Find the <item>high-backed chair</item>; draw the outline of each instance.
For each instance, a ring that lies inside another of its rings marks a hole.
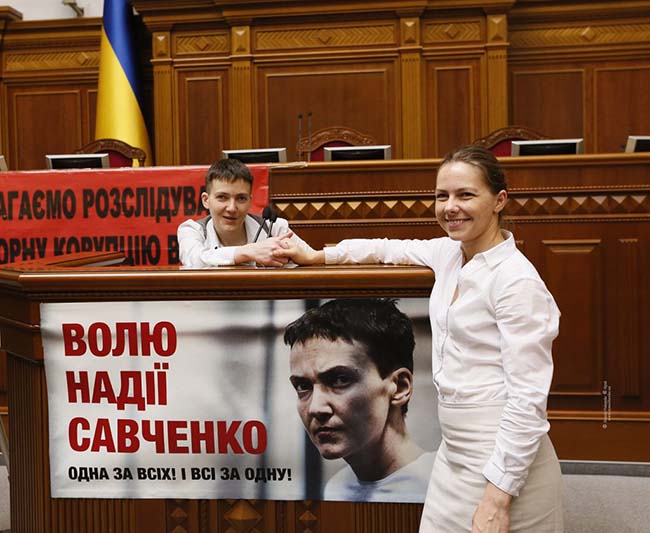
[[[479,145],[490,150],[495,156],[510,156],[511,152],[511,145],[513,140],[531,140],[548,139],[549,137],[541,133],[524,126],[508,126],[494,131],[482,138],[476,140],[471,144]]]
[[[76,151],[76,153],[90,154],[105,152],[109,154],[109,163],[111,168],[118,167],[129,167],[133,166],[133,161],[137,160],[140,166],[143,167],[146,159],[146,152],[140,148],[134,147],[122,141],[115,139],[104,138],[92,141]]]
[[[312,161],[324,161],[324,147],[349,146],[376,145],[376,138],[369,135],[364,134],[354,129],[341,126],[335,126],[320,129],[313,132],[311,136],[302,137],[297,145],[298,159],[309,159]]]

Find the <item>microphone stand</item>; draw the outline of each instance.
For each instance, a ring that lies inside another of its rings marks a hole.
[[[276,221],[278,217],[278,213],[276,211],[269,208],[271,212],[271,214],[269,218],[270,219],[270,223],[268,233],[268,234],[270,238],[272,234],[272,230],[274,222]]]
[[[253,242],[254,243],[256,242],[265,224],[265,222],[272,218],[273,212],[270,206],[265,206],[262,213],[262,222],[259,227],[255,235]],[[270,228],[268,234],[270,235]],[[277,215],[274,216],[277,218]]]
[[[301,112],[298,115],[298,147],[297,145],[298,153],[298,161],[302,161],[302,147],[301,143],[302,133],[302,120],[303,116]]]
[[[310,163],[311,159],[311,154],[312,132],[312,112],[310,111],[307,116],[308,128],[308,145],[307,162]]]

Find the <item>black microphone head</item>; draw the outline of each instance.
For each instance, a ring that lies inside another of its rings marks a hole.
[[[269,220],[272,222],[274,222],[276,221],[278,217],[278,212],[271,208],[269,208],[270,212]]]
[[[263,208],[262,217],[265,220],[270,220],[273,215],[273,211],[271,207],[270,206],[266,206]]]
[[[298,119],[302,119],[303,116],[302,113],[299,113],[298,115]]]

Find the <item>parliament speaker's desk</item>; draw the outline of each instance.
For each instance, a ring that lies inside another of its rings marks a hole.
[[[506,227],[514,232],[518,247],[535,265],[557,301],[562,314],[559,337],[554,344],[555,373],[549,403],[552,438],[561,459],[650,461],[650,344],[647,340],[650,320],[650,153],[501,158],[509,187]],[[271,168],[270,198],[300,236],[315,246],[355,237],[431,238],[444,235],[435,222],[434,179],[440,160],[398,160],[390,161],[322,163]]]
[[[4,266],[0,271],[0,331],[2,346],[8,353],[11,463],[11,519],[14,533],[204,532],[356,532],[408,532],[417,530],[420,504],[364,504],[224,499],[131,499],[51,498],[50,471],[58,466],[50,463],[49,449],[48,386],[45,379],[42,322],[43,304],[76,302],[97,303],[97,310],[108,302],[186,301],[307,299],[329,297],[385,296],[390,297],[427,297],[433,282],[433,274],[426,268],[385,266],[270,269],[238,267],[215,270],[183,271],[175,267],[122,267],[113,265],[121,260],[121,255],[112,253],[58,258]]]

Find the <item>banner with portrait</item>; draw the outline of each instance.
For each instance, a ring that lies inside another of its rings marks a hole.
[[[332,477],[354,474],[346,456],[331,457],[311,440],[334,441],[347,431],[345,419],[355,413],[336,412],[336,423],[325,423],[311,439],[301,418],[300,395],[305,388],[300,380],[311,379],[310,372],[296,371],[290,348],[284,341],[285,327],[322,302],[311,300],[258,300],[254,301],[206,301],[41,303],[41,324],[49,406],[51,492],[54,498],[233,498],[287,500],[320,499],[363,501],[424,501],[424,490],[385,490],[378,496],[362,490],[354,493],[325,489]],[[405,418],[409,436],[425,453],[415,465],[426,486],[430,470],[426,470],[440,439],[431,374],[430,332],[427,315],[428,299],[399,299],[397,306],[411,321],[415,339],[413,391]],[[313,372],[313,383],[332,380],[327,386],[338,393],[347,384],[343,375],[320,367]],[[381,403],[372,408],[381,416]],[[405,476],[406,469],[392,476]]]

